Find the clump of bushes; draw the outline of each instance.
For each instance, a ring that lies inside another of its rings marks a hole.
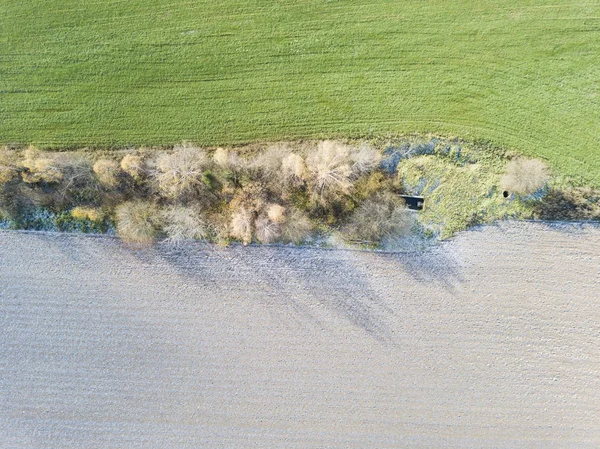
[[[547,184],[549,177],[547,166],[541,161],[536,159],[518,158],[509,162],[506,169],[506,173],[501,180],[501,185],[503,189],[509,192],[513,192],[519,195],[531,195],[541,189]]]

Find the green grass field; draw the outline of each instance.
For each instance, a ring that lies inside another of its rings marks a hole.
[[[120,0],[3,0],[0,4],[0,143],[33,143],[44,147],[162,145],[188,140],[207,145],[307,137],[364,136],[391,133],[430,132],[482,140],[547,159],[556,171],[600,187],[600,2],[596,0],[430,0],[262,1],[250,0],[198,1]]]

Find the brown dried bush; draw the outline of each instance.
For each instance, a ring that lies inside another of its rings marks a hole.
[[[291,242],[297,244],[299,244],[309,238],[313,231],[314,227],[312,223],[304,213],[295,208],[289,208],[286,212],[286,219],[281,225],[281,239],[286,242]]]
[[[241,188],[237,189],[233,198],[229,204],[229,209],[231,214],[230,231],[232,237],[239,239],[245,244],[251,243],[252,238],[255,218],[262,213],[267,205],[267,192],[262,184],[258,183],[250,183]]]
[[[127,154],[121,159],[120,166],[121,170],[131,176],[134,180],[138,181],[142,179],[147,172],[147,166],[145,160],[141,156],[134,154]]]
[[[295,184],[301,182],[305,179],[307,174],[307,170],[306,165],[303,158],[299,155],[295,153],[290,153],[282,159],[281,166],[281,175],[285,181]]]
[[[269,204],[266,208],[267,217],[272,222],[280,224],[286,222],[286,217],[285,215],[286,211],[285,207],[278,204]]]
[[[384,238],[392,238],[404,235],[411,229],[412,223],[412,217],[403,200],[399,196],[389,192],[385,192],[377,194],[371,198],[364,201],[356,210],[352,216],[349,223],[343,230],[344,236],[349,239],[377,243],[381,242]]]
[[[93,171],[101,185],[106,187],[113,188],[119,185],[119,176],[121,172],[120,166],[116,161],[109,159],[99,159],[94,163],[93,167]]]
[[[179,147],[172,153],[164,153],[159,156],[156,161],[156,167],[157,169],[156,178],[160,192],[166,197],[171,198],[186,198],[198,193],[204,185],[202,181],[202,174],[207,165],[208,161],[205,151],[199,148],[187,147]]]
[[[510,162],[507,166],[506,173],[501,180],[501,185],[503,189],[521,195],[529,195],[534,193],[546,185],[549,178],[547,166],[542,161],[535,159],[518,158]]]
[[[262,243],[271,243],[276,241],[280,238],[281,234],[281,225],[274,221],[270,220],[268,216],[262,215],[257,218],[255,225],[255,231],[257,240]]]
[[[167,242],[174,244],[178,244],[186,240],[203,240],[207,238],[209,233],[209,227],[206,219],[202,213],[197,209],[192,207],[174,206],[163,210],[161,216],[163,223],[163,230],[167,235]]]
[[[254,219],[252,212],[245,207],[240,207],[234,212],[233,212],[230,224],[230,233],[232,237],[241,240],[245,246],[252,241],[252,227]]]
[[[248,164],[251,170],[263,176],[272,181],[272,180],[280,175],[282,160],[289,154],[289,150],[285,147],[277,145],[275,146],[271,146],[257,154]]]
[[[16,151],[12,151],[7,148],[2,148],[4,149],[0,149],[0,184],[3,184],[9,182],[18,177],[19,171]]]
[[[148,245],[154,243],[158,230],[158,223],[160,219],[159,212],[155,205],[147,202],[136,201],[134,202],[127,202],[118,206],[115,211],[115,217],[117,233],[125,242],[141,245]]]
[[[371,173],[378,166],[381,161],[382,157],[381,153],[369,145],[364,143],[356,149],[352,149],[350,153],[350,157],[352,164],[352,176],[355,178]]]
[[[25,152],[21,165],[25,170],[20,173],[24,182],[29,183],[37,183],[41,182],[50,183],[57,183],[63,180],[63,172],[53,156],[41,152],[34,147],[30,146]]]
[[[335,141],[324,141],[319,143],[317,147],[306,159],[306,163],[312,187],[314,193],[322,197],[328,194],[348,193],[351,183],[350,178],[352,171],[350,156],[350,147]]]

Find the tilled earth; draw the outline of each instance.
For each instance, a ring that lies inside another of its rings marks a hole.
[[[176,249],[162,246],[137,251],[112,238],[0,231],[0,448],[245,448],[407,447],[474,448],[513,448],[600,447],[600,228],[589,225],[550,225],[527,223],[511,223],[476,229],[429,250],[400,253],[384,253],[281,247],[234,247],[223,249],[191,244]]]

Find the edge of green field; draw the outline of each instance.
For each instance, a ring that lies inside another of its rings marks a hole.
[[[186,140],[209,146],[304,138],[365,138],[392,133],[432,133],[484,141],[546,160],[552,169],[577,183],[600,187],[600,3],[590,0],[558,0],[554,2],[497,0],[493,2],[457,1],[343,1],[261,2],[253,0],[178,2],[147,0],[88,2],[77,0],[5,0],[0,9],[0,144],[32,144],[52,150],[87,146],[97,148],[174,144]]]

